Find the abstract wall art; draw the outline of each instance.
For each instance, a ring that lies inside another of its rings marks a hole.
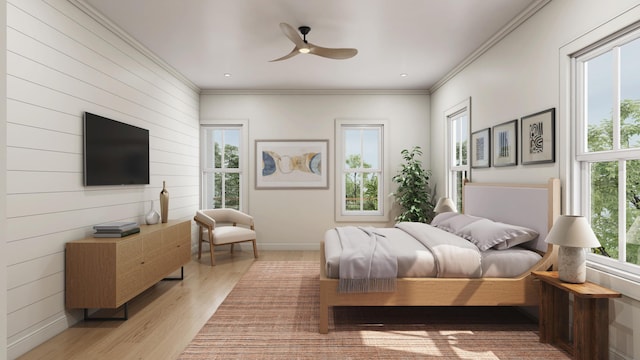
[[[516,119],[497,125],[493,127],[493,163],[495,167],[508,166],[512,166],[517,165],[517,128],[518,120]]]
[[[471,151],[472,155],[471,160],[471,168],[483,168],[490,167],[491,149],[491,143],[490,129],[486,128],[472,133],[471,138]]]
[[[256,154],[256,189],[328,189],[328,140],[255,140]]]
[[[555,162],[555,108],[551,108],[537,113],[526,116],[521,118],[522,160],[522,164],[526,165],[530,164],[549,163]]]

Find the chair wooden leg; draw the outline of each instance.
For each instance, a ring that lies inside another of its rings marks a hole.
[[[202,235],[203,231],[202,226],[198,226],[198,260],[202,259],[201,258],[202,248],[202,240],[203,242]]]
[[[210,228],[209,234],[208,232],[210,250],[211,262],[211,266],[215,266],[215,259],[214,248],[215,248],[213,235]]]
[[[234,252],[234,245],[236,244],[231,243],[230,246],[230,253],[233,254]]]
[[[256,239],[252,240],[254,253],[254,257],[257,258],[258,258],[258,254],[257,249],[256,240],[254,240]]]
[[[210,243],[210,250],[211,262],[211,266],[215,266],[215,262],[214,251],[215,245],[214,247],[213,243]]]

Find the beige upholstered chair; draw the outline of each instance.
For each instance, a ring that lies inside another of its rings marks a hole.
[[[233,253],[235,243],[246,242],[252,241],[253,245],[254,257],[258,257],[256,242],[256,233],[254,229],[254,222],[253,217],[237,210],[225,208],[223,209],[215,209],[201,210],[197,211],[194,220],[199,226],[198,255],[198,259],[201,259],[202,247],[202,242],[208,242],[210,245],[211,265],[215,266],[214,251],[215,246],[231,244],[231,253]]]

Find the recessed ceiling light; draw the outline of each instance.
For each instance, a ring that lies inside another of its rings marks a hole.
[[[224,73],[224,77],[230,77],[233,76],[229,73]]]
[[[401,73],[400,76],[402,77],[406,77],[409,75],[406,73]]]

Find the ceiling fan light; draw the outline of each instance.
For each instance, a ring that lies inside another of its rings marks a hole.
[[[310,52],[310,48],[306,47],[301,47],[303,48],[299,48],[298,50],[300,53],[307,54]]]

